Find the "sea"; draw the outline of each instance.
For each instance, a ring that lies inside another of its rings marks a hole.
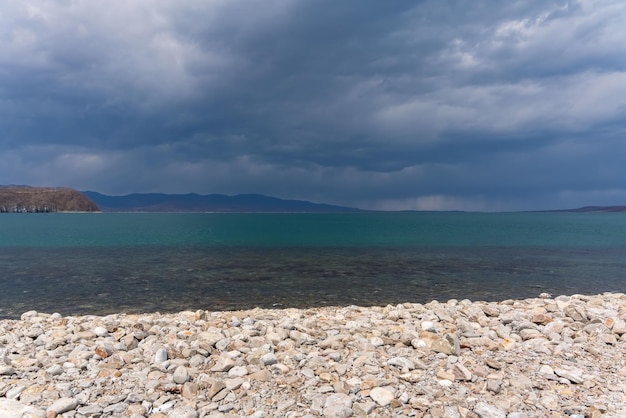
[[[354,305],[365,306],[469,299],[486,301],[533,297],[545,292],[554,295],[626,291],[626,213],[578,213],[556,212],[514,213],[414,212],[370,212],[325,214],[153,213],[96,213],[0,214],[0,318],[16,318],[30,310],[67,315],[156,312],[178,312],[184,310],[223,310]]]

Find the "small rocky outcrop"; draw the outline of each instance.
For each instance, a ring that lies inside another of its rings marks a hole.
[[[75,190],[68,188],[46,188],[22,186],[0,186],[0,213],[38,213],[61,212],[93,212],[99,210],[96,204],[83,194]]]

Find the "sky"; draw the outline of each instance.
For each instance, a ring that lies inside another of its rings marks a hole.
[[[254,193],[379,210],[444,210],[499,211],[569,208],[591,205],[626,205],[626,2],[615,0],[552,1],[548,0],[393,0],[265,0],[261,2],[234,0],[58,0],[18,1],[0,0],[0,184],[71,187],[114,195],[142,192],[224,194]]]

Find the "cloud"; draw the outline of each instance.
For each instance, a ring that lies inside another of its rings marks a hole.
[[[375,208],[459,209],[474,210],[526,209],[591,204],[585,198],[615,204],[621,203],[622,161],[626,98],[626,50],[622,20],[626,7],[617,1],[442,2],[312,1],[271,0],[256,8],[240,0],[171,2],[163,0],[117,1],[74,1],[13,2],[0,12],[0,175],[4,182],[65,185],[111,193],[142,191],[229,193],[254,192]]]

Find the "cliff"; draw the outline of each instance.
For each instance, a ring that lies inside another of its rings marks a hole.
[[[46,188],[22,186],[0,186],[0,213],[36,213],[59,212],[89,212],[100,211],[95,203],[83,194],[75,190],[67,188]]]

